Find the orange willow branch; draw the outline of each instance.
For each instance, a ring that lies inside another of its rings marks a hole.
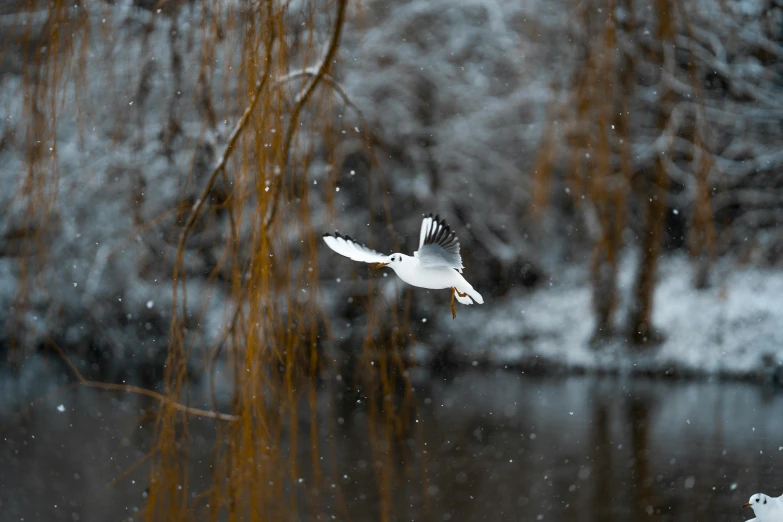
[[[285,137],[280,163],[281,168],[287,164],[292,141],[297,129],[300,115],[303,108],[310,98],[318,85],[328,73],[336,55],[345,19],[345,12],[349,0],[338,0],[338,7],[334,30],[326,52],[314,75],[307,75],[308,81],[302,90],[296,97],[296,101]],[[275,177],[273,199],[268,215],[263,224],[264,231],[268,229],[274,219],[280,197],[280,187],[282,176]]]
[[[88,380],[84,377],[59,346],[51,340],[49,340],[50,346],[54,349],[69,368],[77,379],[79,385],[108,391],[123,391],[149,397],[171,406],[178,411],[192,415],[230,422],[236,422],[239,418],[234,415],[200,409],[187,406],[176,402],[155,391],[140,387],[126,384],[106,383]]]
[[[202,208],[219,174],[224,172],[226,164],[240,135],[246,126],[266,84],[271,69],[273,37],[269,36],[266,46],[266,61],[263,75],[257,81],[249,103],[230,135],[225,148],[219,160],[211,173],[201,194],[194,205],[179,237],[177,251],[179,255],[183,255],[188,234],[196,223]],[[176,311],[176,302],[178,282],[178,273],[179,263],[176,262],[173,275],[174,295],[174,306]],[[183,315],[186,315],[186,303],[183,299]]]

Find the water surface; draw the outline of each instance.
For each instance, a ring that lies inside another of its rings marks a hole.
[[[752,513],[739,508],[754,491],[783,494],[783,395],[747,382],[690,382],[586,376],[562,378],[533,377],[518,373],[473,371],[448,379],[430,376],[417,380],[416,395],[420,405],[421,438],[401,442],[412,450],[406,466],[398,465],[392,501],[395,520],[627,521],[642,520],[719,522],[752,519]],[[147,401],[137,397],[85,389],[67,392],[17,415],[0,418],[0,520],[120,520],[142,510],[148,469],[145,463],[112,485],[112,481],[141,460],[148,451],[153,425],[141,412]],[[378,520],[378,453],[369,448],[365,407],[346,400],[332,410],[341,418],[334,431],[322,429],[321,447],[335,443],[327,459],[334,463],[345,508],[353,520]],[[215,439],[213,420],[194,420],[191,424],[191,490],[197,491],[210,485],[210,452]],[[326,514],[345,519],[335,504],[330,507],[327,493]],[[317,519],[312,511],[303,511],[300,520]],[[426,474],[421,473],[423,457],[426,461]]]

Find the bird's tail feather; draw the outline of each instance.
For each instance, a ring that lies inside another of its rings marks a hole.
[[[460,294],[455,294],[455,296],[458,301],[459,302],[464,305],[469,305],[473,304],[473,302],[470,297],[466,296],[468,295],[462,296],[458,295]],[[460,290],[460,291],[464,294],[466,293]]]
[[[459,291],[463,293],[467,293],[470,298],[474,301],[479,304],[483,304],[484,302],[483,298],[471,285],[467,284],[464,288],[458,288]],[[466,297],[460,298],[457,296],[460,302],[464,304],[471,304],[470,302],[466,303],[465,300],[470,300]]]

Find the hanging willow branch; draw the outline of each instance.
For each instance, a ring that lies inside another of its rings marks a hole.
[[[225,171],[226,164],[240,135],[245,128],[265,86],[271,69],[272,59],[272,48],[273,38],[269,37],[266,44],[266,56],[264,72],[256,83],[248,105],[232,131],[228,141],[218,161],[210,175],[201,194],[193,206],[190,214],[180,234],[177,249],[178,256],[183,256],[188,235],[196,223],[205,202],[218,176]],[[178,275],[180,263],[175,263],[173,275],[173,285],[175,308],[176,304],[178,281]],[[186,315],[186,294],[183,294],[183,315]],[[185,291],[183,279],[183,292]]]
[[[358,107],[351,101],[342,87],[328,73],[336,55],[344,23],[348,0],[339,0],[336,20],[332,36],[323,59],[317,68],[307,68],[300,72],[290,74],[276,81],[278,85],[295,77],[304,76],[308,78],[306,85],[296,97],[296,102],[286,134],[280,164],[285,165],[287,160],[302,110],[321,81],[328,83],[342,98],[350,106],[356,110],[363,121],[363,116]],[[266,60],[264,72],[257,82],[249,103],[230,135],[228,142],[210,175],[199,197],[196,201],[180,234],[177,249],[178,255],[183,255],[188,235],[196,224],[203,206],[219,175],[225,172],[225,167],[239,137],[246,126],[268,80],[272,61],[272,46],[273,38],[268,38],[266,48]],[[264,230],[267,230],[274,218],[278,204],[281,183],[277,178],[274,189],[274,199],[264,223]],[[175,304],[179,282],[179,263],[176,263],[173,275],[174,297]],[[186,294],[183,294],[183,315],[186,315]]]

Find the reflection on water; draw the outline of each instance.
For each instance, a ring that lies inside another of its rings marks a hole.
[[[401,466],[393,500],[396,520],[484,520],[607,521],[654,520],[719,522],[751,519],[739,506],[758,489],[774,495],[783,493],[783,396],[746,383],[686,383],[606,377],[543,378],[502,372],[469,372],[446,381],[428,377],[415,385],[424,437],[421,443],[406,440],[416,462],[426,456],[426,478],[415,464],[406,475]],[[0,512],[2,520],[114,520],[130,516],[144,506],[147,471],[144,459],[153,425],[141,412],[145,402],[137,397],[114,395],[84,389],[64,394],[29,411],[25,416],[0,419]],[[324,448],[334,443],[333,457],[337,478],[335,486],[352,520],[378,520],[378,496],[372,458],[367,435],[367,415],[351,402],[338,405],[337,433],[321,433]],[[191,428],[191,490],[197,492],[210,485],[210,451],[215,438],[213,421],[194,419]],[[305,511],[300,520],[317,519],[311,511]],[[324,508],[341,520],[339,508]],[[141,461],[126,477],[119,475]]]

